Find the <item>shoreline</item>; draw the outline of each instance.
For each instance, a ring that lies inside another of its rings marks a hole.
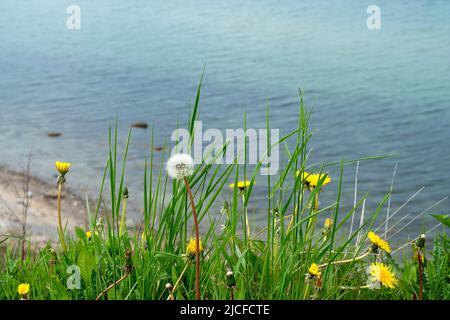
[[[44,245],[48,241],[57,241],[58,236],[57,229],[57,186],[31,175],[29,177],[29,202],[26,227],[26,236],[33,244]],[[16,237],[21,234],[22,224],[22,220],[25,204],[25,195],[26,177],[25,173],[21,173],[10,169],[6,166],[0,164],[0,240],[9,237]],[[72,232],[75,226],[85,226],[87,222],[87,211],[85,207],[85,200],[67,185],[62,196],[62,213],[63,223],[67,223],[67,228],[68,232]]]

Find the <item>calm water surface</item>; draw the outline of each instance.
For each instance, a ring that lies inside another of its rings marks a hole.
[[[121,138],[125,136],[129,123],[144,120],[155,127],[155,145],[168,141],[178,119],[182,125],[186,123],[189,104],[194,101],[196,87],[204,64],[206,69],[200,116],[205,128],[241,128],[245,110],[249,127],[264,128],[266,100],[271,106],[271,125],[286,134],[296,126],[298,106],[298,88],[304,89],[307,104],[314,109],[311,126],[315,131],[312,146],[311,163],[329,162],[375,155],[396,154],[392,158],[360,163],[359,195],[370,193],[366,208],[371,211],[389,188],[394,166],[398,163],[391,208],[395,210],[422,186],[426,188],[397,214],[399,218],[409,213],[412,217],[450,194],[450,1],[380,1],[382,30],[372,32],[366,28],[366,9],[373,1],[252,1],[116,1],[29,1],[1,0],[0,8],[0,162],[15,169],[25,164],[27,152],[33,150],[33,173],[46,180],[53,179],[53,163],[55,159],[67,159],[74,163],[69,183],[74,189],[95,192],[106,160],[107,129],[117,114],[120,120]],[[127,180],[139,208],[144,157],[148,154],[150,131],[134,131],[127,172]],[[356,167],[352,164],[344,167],[343,207],[348,210],[353,205],[353,181]],[[66,28],[66,7],[75,3],[81,7],[82,30],[71,31]],[[405,229],[405,235],[435,224],[431,218],[424,218]],[[333,183],[323,194],[324,203],[332,203],[338,183]],[[256,188],[255,207],[265,207],[264,189]],[[61,138],[51,139],[46,136],[49,131],[64,132]],[[450,201],[445,201],[432,212],[446,212]],[[267,219],[257,212],[252,219],[262,223]],[[330,173],[337,182],[337,168],[329,168]]]

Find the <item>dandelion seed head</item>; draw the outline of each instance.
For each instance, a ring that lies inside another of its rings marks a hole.
[[[234,275],[235,274],[231,271],[227,271],[226,276],[226,281],[225,281],[228,288],[230,288],[230,289],[236,286],[236,281]]]
[[[168,159],[166,168],[168,173],[171,178],[179,180],[189,176],[193,173],[194,169],[194,163],[193,159],[190,155],[186,154],[176,154]]]

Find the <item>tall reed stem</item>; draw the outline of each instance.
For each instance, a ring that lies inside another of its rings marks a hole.
[[[194,201],[191,189],[188,181],[186,177],[184,177],[184,180],[189,198],[191,204],[193,215],[196,240],[196,299],[200,301],[200,246],[199,229],[198,224],[196,207]]]

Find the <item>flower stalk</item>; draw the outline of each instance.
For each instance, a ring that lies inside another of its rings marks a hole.
[[[187,261],[183,270],[176,282],[174,286],[172,288],[170,292],[173,298],[174,291],[175,292],[179,285],[190,264],[190,263],[191,262]]]
[[[369,249],[368,251],[361,255],[357,257],[343,260],[335,261],[322,264],[318,266],[318,268],[322,268],[327,266],[330,265],[337,265],[349,263],[363,259],[368,256],[371,252]]]
[[[194,161],[192,157],[188,154],[181,154],[176,154],[169,158],[166,168],[168,173],[171,178],[178,180],[183,180],[185,185],[192,210],[194,222],[195,236],[195,249],[196,271],[196,299],[200,301],[200,256],[201,246],[200,242],[198,221],[197,212],[194,200],[190,186],[187,177],[194,173]]]
[[[61,199],[63,183],[59,182],[58,183],[58,198],[57,202],[58,210],[58,231],[61,245],[64,253],[67,251],[67,246],[65,242],[64,236],[64,232],[62,224],[61,213]]]
[[[229,185],[230,189],[238,188],[239,192],[239,194],[242,198],[243,209],[244,211],[244,219],[243,224],[245,224],[245,241],[249,240],[251,235],[250,228],[250,226],[248,216],[248,209],[246,205],[246,200],[245,195],[246,189],[250,187],[254,182],[247,180],[243,180],[245,181],[238,181],[237,184],[233,183]]]
[[[235,279],[234,274],[232,271],[228,271],[226,274],[226,285],[229,290],[230,294],[230,300],[234,300],[234,292],[236,284],[236,280]]]
[[[250,232],[250,228],[248,216],[248,209],[246,205],[245,204],[245,191],[242,191],[242,200],[244,208],[245,218],[246,229],[247,235],[247,240],[250,240],[250,236],[251,236]]]
[[[423,300],[423,263],[424,253],[422,256],[422,252],[424,252],[425,248],[425,242],[426,238],[425,234],[422,234],[416,242],[415,244],[415,248],[417,251],[417,255],[419,271],[419,300]]]
[[[197,214],[196,208],[193,197],[191,189],[188,181],[186,177],[184,177],[184,181],[192,209],[194,222],[195,235],[196,253],[195,251],[196,269],[196,281],[195,285],[196,289],[196,300],[200,300],[201,295],[200,294],[200,243],[199,230]]]
[[[112,284],[106,288],[97,296],[95,300],[97,301],[98,300],[110,290],[119,284],[124,280],[130,275],[133,268],[132,261],[132,251],[128,249],[125,253],[125,270],[124,275]]]
[[[419,270],[419,300],[423,300],[423,289],[422,272],[422,258],[419,250],[417,253],[417,254]]]

